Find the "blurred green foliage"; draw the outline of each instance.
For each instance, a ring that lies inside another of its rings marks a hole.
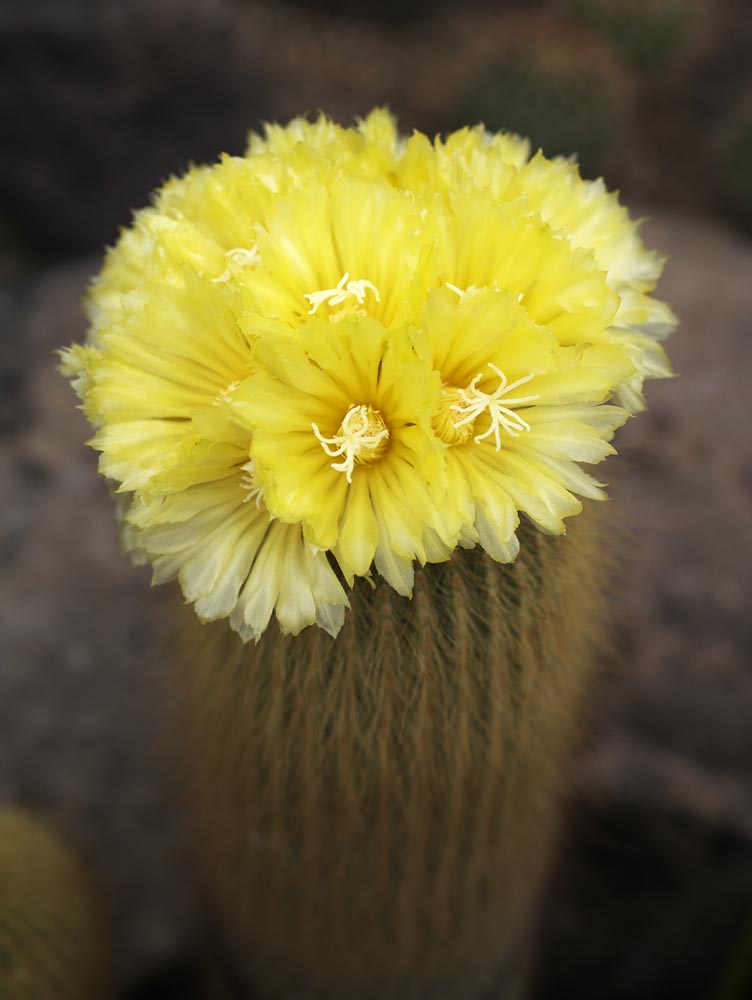
[[[618,125],[619,110],[607,84],[593,69],[583,66],[573,53],[553,44],[549,47],[513,53],[482,71],[476,78],[460,103],[458,123],[482,121],[489,129],[517,132],[530,138],[534,148],[541,147],[547,156],[575,154],[585,175],[594,175],[602,172],[605,156],[613,142]]]
[[[752,223],[752,92],[734,108],[723,125],[718,146],[719,152],[719,170],[724,195],[733,211],[738,214],[740,222]]]
[[[572,15],[588,23],[604,35],[626,63],[639,74],[649,77],[659,75],[667,69],[680,51],[687,33],[688,17],[687,6],[678,0],[571,0],[569,8]]]
[[[728,957],[727,963],[723,970],[716,988],[713,992],[710,1000],[748,1000],[752,993],[752,915],[742,929],[738,940],[734,941]]]

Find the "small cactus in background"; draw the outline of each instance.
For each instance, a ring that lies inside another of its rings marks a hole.
[[[31,817],[11,809],[2,809],[0,813],[0,997],[4,1000],[107,1000],[112,996],[107,946],[100,913],[87,878],[73,854],[55,835]]]

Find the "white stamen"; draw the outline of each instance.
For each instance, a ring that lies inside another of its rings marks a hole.
[[[227,385],[224,389],[218,392],[213,402],[216,405],[221,402],[228,402],[232,394],[238,387],[240,383],[237,379]]]
[[[332,458],[344,456],[344,460],[339,463],[332,463],[332,468],[339,472],[344,472],[348,483],[352,483],[352,477],[355,461],[364,464],[370,458],[375,458],[379,445],[389,437],[389,431],[378,412],[364,404],[351,406],[344,418],[340,427],[340,433],[328,438],[323,436],[315,422],[311,426],[325,453]]]
[[[506,394],[535,378],[534,372],[508,385],[505,374],[491,362],[488,366],[500,378],[499,387],[492,393],[486,393],[476,387],[483,375],[479,372],[466,389],[458,389],[463,402],[450,406],[461,418],[454,421],[454,426],[458,428],[473,421],[487,410],[491,421],[488,429],[484,433],[474,437],[474,441],[478,443],[493,433],[497,452],[501,448],[500,427],[511,436],[516,438],[522,431],[530,431],[530,425],[517,413],[511,408],[534,402],[539,398],[539,394],[522,397],[508,398]]]
[[[376,301],[381,302],[380,294],[375,285],[366,279],[350,280],[349,272],[345,272],[335,288],[323,290],[311,293],[304,293],[311,306],[307,315],[314,315],[322,304],[326,303],[331,307],[339,305],[353,297],[358,305],[362,305],[365,301],[368,289],[372,292]]]
[[[455,293],[461,300],[466,296],[473,296],[482,290],[476,285],[472,284],[465,289],[464,290],[455,285],[445,281],[445,286],[451,291]]]
[[[243,500],[243,503],[247,503],[255,499],[256,507],[260,509],[263,499],[263,490],[257,485],[255,477],[255,464],[252,459],[241,467],[245,473],[241,479],[240,484],[242,489],[246,491],[246,495]]]
[[[250,247],[238,247],[232,248],[225,253],[225,257],[227,261],[239,267],[256,266],[262,262],[260,253],[257,244],[253,243]],[[224,283],[232,279],[232,270],[228,266],[223,273],[216,278],[210,280],[214,283]]]
[[[235,247],[226,252],[226,256],[234,263],[240,266],[258,266],[262,261],[261,256],[256,243],[252,243],[250,247]]]

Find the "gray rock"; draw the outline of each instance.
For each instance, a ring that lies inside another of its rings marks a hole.
[[[189,893],[180,864],[180,835],[166,759],[164,733],[168,718],[164,658],[160,657],[160,592],[150,594],[148,572],[133,570],[119,552],[111,501],[96,471],[96,455],[82,444],[91,433],[70,389],[55,369],[54,349],[84,332],[79,300],[93,264],[56,269],[38,280],[28,295],[26,312],[16,331],[23,345],[24,415],[0,441],[0,730],[3,734],[0,756],[0,797],[29,807],[49,817],[77,847],[95,875],[111,912],[119,969],[125,980],[172,953],[189,932]]]
[[[619,537],[613,550],[611,647],[593,706],[591,744],[579,773],[558,867],[547,905],[537,997],[547,1000],[573,994],[581,1000],[658,1000],[748,996],[752,988],[749,936],[752,899],[752,629],[749,614],[752,539],[748,378],[752,353],[748,321],[752,251],[751,243],[721,227],[678,217],[660,217],[646,226],[647,241],[671,255],[660,290],[680,316],[681,325],[667,346],[678,377],[647,388],[649,410],[630,421],[617,438],[618,455],[603,466],[613,499],[611,517]]]

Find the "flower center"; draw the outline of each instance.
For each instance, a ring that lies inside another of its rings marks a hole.
[[[339,310],[330,312],[329,320],[335,323],[347,315],[366,316],[367,312],[362,307],[366,301],[367,293],[371,292],[376,302],[381,302],[379,290],[373,283],[365,279],[350,280],[349,272],[345,272],[335,288],[318,291],[304,294],[310,305],[308,315],[315,315],[324,303],[332,310],[337,306],[343,306]]]
[[[472,435],[472,422],[465,422],[459,427],[457,423],[458,418],[456,410],[457,406],[463,403],[462,390],[455,386],[445,384],[442,388],[439,406],[432,418],[432,427],[438,438],[449,446],[463,444],[469,440]]]
[[[490,426],[483,433],[473,437],[476,444],[493,434],[497,452],[501,446],[500,429],[514,438],[524,431],[530,431],[530,425],[514,409],[534,402],[539,398],[538,394],[514,397],[507,396],[511,391],[535,378],[534,372],[510,384],[502,371],[490,362],[488,366],[499,378],[499,386],[491,393],[487,393],[476,387],[483,376],[482,372],[477,374],[466,388],[446,387],[441,395],[455,393],[455,401],[446,403],[451,416],[446,418],[454,433],[467,435],[455,441],[448,441],[434,425],[434,429],[439,437],[447,443],[462,443],[468,439],[477,418],[487,412]]]
[[[379,411],[375,410],[369,405],[362,404],[350,406],[336,434],[329,438],[323,436],[315,422],[311,426],[325,453],[332,458],[343,457],[343,461],[331,464],[334,470],[345,473],[348,483],[352,483],[352,475],[355,464],[367,466],[372,464],[382,457],[386,449],[389,436],[389,431]]]

